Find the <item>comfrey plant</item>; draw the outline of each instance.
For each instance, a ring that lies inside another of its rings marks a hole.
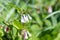
[[[27,40],[29,36],[30,38],[32,36],[30,32],[24,29],[21,31],[21,33],[23,40]]]
[[[6,33],[9,33],[10,29],[7,25],[6,27],[5,25],[4,30]]]
[[[30,21],[28,20],[32,20],[32,17],[28,14],[24,14],[22,15],[21,16],[21,23],[25,23]]]
[[[50,5],[48,8],[48,13],[52,13],[52,7]]]
[[[22,14],[21,17],[21,23],[29,23],[32,19],[32,17],[28,14]],[[24,29],[22,29],[21,33],[23,40],[27,40],[30,36],[31,38],[31,36],[30,32]]]

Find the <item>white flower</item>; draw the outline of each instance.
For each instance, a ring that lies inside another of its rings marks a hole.
[[[30,22],[28,21],[32,19],[30,15],[28,14],[23,14],[21,17],[21,22],[23,23]]]
[[[48,8],[48,13],[52,13],[52,7],[50,5]]]
[[[28,39],[28,34],[26,30],[24,28],[21,32],[21,34],[24,39],[24,40]]]
[[[21,21],[22,23],[26,23],[25,19],[22,17],[21,16]]]
[[[29,33],[30,32],[24,29],[21,31],[22,38],[23,36],[24,40],[29,39],[27,38],[33,36]]]
[[[28,35],[27,32],[24,32],[24,39],[28,39]]]
[[[29,22],[28,16],[27,15],[23,15],[25,21],[28,22]]]

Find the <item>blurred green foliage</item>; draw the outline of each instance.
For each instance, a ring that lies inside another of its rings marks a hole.
[[[27,40],[60,40],[60,0],[0,0],[0,40],[24,40],[21,34],[21,30],[25,29],[25,30],[29,31],[29,34],[30,32],[32,36],[30,38],[29,35]],[[31,15],[29,17],[29,19],[30,17],[29,22],[26,18],[25,21],[27,20],[28,22],[23,23],[21,22],[21,18],[24,13],[26,15],[27,14]],[[50,10],[50,12],[47,11]],[[51,7],[50,9],[48,8]],[[31,19],[33,20],[30,20]],[[5,28],[6,27],[8,28]]]

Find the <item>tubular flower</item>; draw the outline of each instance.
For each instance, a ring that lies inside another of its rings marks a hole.
[[[21,22],[23,23],[30,22],[28,21],[32,19],[32,18],[29,14],[25,15],[27,14],[23,14],[21,17]]]
[[[10,29],[10,28],[6,26],[4,29],[5,32],[8,33]]]
[[[48,13],[52,13],[52,7],[50,5],[48,8]]]
[[[29,31],[25,30],[22,30],[21,34],[24,40],[28,39],[28,37],[31,37],[31,33],[30,35]]]

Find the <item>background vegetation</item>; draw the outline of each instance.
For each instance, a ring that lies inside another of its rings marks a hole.
[[[60,0],[0,0],[0,40],[60,40]]]

